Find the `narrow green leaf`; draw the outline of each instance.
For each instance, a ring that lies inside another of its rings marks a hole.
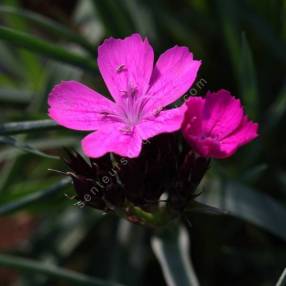
[[[135,30],[144,35],[148,35],[149,38],[154,39],[155,37],[155,26],[150,11],[151,7],[148,7],[148,5],[142,1],[123,1],[126,10],[130,16],[131,19],[134,24]]]
[[[252,119],[256,119],[258,114],[258,94],[256,74],[253,59],[251,50],[245,34],[243,32],[242,37],[241,49],[240,62],[240,89],[241,97],[245,106],[247,113]]]
[[[34,275],[39,274],[71,283],[71,285],[100,286],[121,286],[116,283],[109,283],[102,280],[84,275],[73,271],[60,268],[54,265],[41,262],[29,259],[8,255],[0,254],[0,265],[3,267],[12,268],[22,272],[32,273]]]
[[[53,121],[48,119],[46,120],[31,121],[21,122],[12,122],[8,123],[0,124],[0,135],[7,135],[23,133],[34,131],[48,130],[53,129],[58,127],[58,125]]]
[[[22,151],[27,152],[40,156],[52,159],[59,159],[57,156],[49,155],[39,150],[28,144],[17,141],[16,139],[10,136],[0,136],[0,146],[1,144],[5,145],[9,145],[19,149]]]
[[[225,185],[225,187],[221,186],[209,185],[209,191],[202,194],[198,199],[200,202],[219,208],[223,209],[228,212],[228,214],[236,217],[258,226],[283,239],[286,240],[286,228],[281,226],[285,225],[286,217],[286,207],[285,207],[266,194],[261,193],[237,182],[228,181]]]
[[[199,283],[191,263],[189,259],[189,239],[188,234],[185,228],[172,225],[172,227],[165,229],[160,233],[156,236],[152,238],[151,245],[155,255],[160,263],[165,279],[168,286],[198,286]]]
[[[0,41],[0,52],[1,56],[0,59],[0,63],[1,69],[5,71],[5,74],[5,75],[10,77],[10,78],[15,79],[23,78],[24,74],[24,67],[21,65],[19,65],[19,59],[4,42]],[[1,77],[2,75],[3,77],[4,73],[0,73]],[[14,83],[14,81],[12,81],[12,86]]]
[[[240,43],[238,35],[239,30],[237,21],[238,21],[237,17],[238,13],[237,14],[239,8],[236,1],[231,2],[226,0],[219,0],[215,2],[220,15],[221,27],[224,37],[226,47],[228,50],[229,55],[232,65],[234,74],[238,80],[239,78],[239,61],[238,61],[240,54]]]
[[[285,286],[286,284],[286,268],[285,268],[276,284],[276,286]]]
[[[73,53],[62,48],[57,45],[55,45],[44,40],[39,39],[35,37],[6,27],[0,26],[0,40],[4,40],[20,47],[51,58],[55,60],[70,64],[96,73],[98,72],[97,66],[94,59],[90,59],[86,57]]]
[[[184,25],[178,20],[174,17],[172,13],[168,13],[167,11],[163,14],[158,15],[161,19],[160,23],[166,30],[176,41],[185,43],[187,45],[192,46],[192,49],[197,50],[202,50],[201,41],[200,37],[189,27]]]
[[[4,76],[4,74],[0,74],[0,86],[6,86],[8,87],[13,86],[14,83],[13,80],[8,73],[7,71]],[[1,95],[0,97],[0,102],[1,100]],[[2,97],[5,99],[5,96]],[[0,53],[1,55],[1,50]],[[1,66],[1,62],[0,64]]]
[[[282,88],[272,105],[270,107],[268,111],[266,116],[267,124],[268,125],[267,128],[271,130],[273,128],[278,125],[283,117],[286,113],[286,83]]]
[[[267,164],[263,163],[255,166],[253,166],[249,169],[245,170],[246,171],[242,173],[241,176],[240,180],[243,182],[254,182],[256,181],[264,175],[266,171],[269,167]]]
[[[145,234],[145,229],[136,227],[134,224],[130,224],[127,220],[123,219],[114,220],[114,224],[110,225],[111,233],[112,234],[108,236],[109,240],[105,242],[113,247],[110,250],[111,253],[108,268],[109,269],[108,273],[109,281],[120,281],[127,285],[139,285],[143,278],[144,266],[148,255],[146,252],[146,248],[147,246],[143,243]],[[134,253],[141,258],[135,264],[132,258]],[[120,263],[124,260],[124,264]]]
[[[218,208],[203,204],[195,200],[191,201],[184,211],[187,215],[193,213],[193,212],[210,214],[215,215],[223,215],[228,213],[223,210]]]
[[[46,189],[35,192],[20,199],[4,205],[0,206],[0,215],[5,215],[22,209],[32,204],[33,203],[46,199],[51,196],[59,192],[71,182],[70,178],[65,178],[60,181],[52,186]]]
[[[20,18],[13,15],[4,15],[0,18],[3,19],[3,23],[8,26],[14,29],[21,30],[28,30],[28,27],[26,22],[25,19]],[[16,8],[20,9],[21,6],[20,1],[22,0],[2,0],[1,3],[3,6]]]
[[[65,147],[70,146],[76,146],[79,142],[78,138],[69,136],[67,137],[46,138],[42,138],[29,141],[29,145],[38,150],[52,149],[56,149]],[[16,150],[14,149],[16,148],[12,147],[11,148],[7,147],[0,151],[0,161],[3,160],[11,160],[11,159],[23,154],[23,152],[19,149],[20,150]]]
[[[273,57],[285,64],[286,62],[286,57],[285,52],[286,48],[285,41],[277,34],[273,28],[273,26],[269,24],[266,20],[257,13],[256,13],[250,9],[244,9],[241,13],[241,15],[246,22],[248,26],[254,30],[256,36],[267,48],[271,53]]]
[[[12,7],[6,6],[0,6],[0,15],[10,15],[17,16],[29,21],[34,24],[45,29],[49,32],[62,38],[78,44],[85,48],[87,50],[93,55],[97,54],[96,53],[95,47],[85,39],[78,34],[74,32],[57,22],[51,19],[44,16],[24,9],[20,9]]]
[[[101,19],[108,34],[115,36],[121,37],[135,32],[134,27],[127,10],[124,6],[123,1],[119,0],[115,2],[116,1],[110,0],[93,0],[92,2],[94,5],[97,13]]]
[[[8,160],[4,162],[3,163],[2,159],[0,154],[0,160],[2,165],[1,168],[0,185],[0,194],[2,199],[2,193],[4,192],[5,188],[6,185],[9,179],[11,173],[14,167],[16,162],[16,158],[15,157]]]
[[[0,102],[9,103],[24,104],[28,104],[30,101],[33,95],[31,92],[23,90],[17,90],[9,88],[1,88],[0,91]],[[1,126],[0,129],[1,131]]]

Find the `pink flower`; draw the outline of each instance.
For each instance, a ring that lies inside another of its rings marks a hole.
[[[123,39],[108,38],[98,49],[98,66],[106,85],[114,100],[110,100],[95,91],[76,81],[65,81],[55,86],[49,95],[49,116],[62,126],[75,130],[94,131],[85,137],[81,142],[84,153],[90,157],[99,157],[109,152],[113,152],[119,155],[131,158],[139,156],[142,146],[142,141],[162,133],[173,132],[180,129],[183,119],[186,106],[165,110],[163,108],[174,102],[184,94],[191,86],[194,81],[201,62],[194,60],[191,52],[185,47],[176,46],[168,50],[161,55],[153,68],[154,57],[153,50],[147,39],[143,40],[139,34],[134,34]]]
[[[239,100],[234,98],[227,90],[221,90],[215,93],[208,92],[205,98],[199,97],[192,97],[187,102],[187,109],[182,127],[184,136],[196,152],[202,156],[206,157],[221,158],[225,158],[234,154],[240,146],[248,143],[257,137],[258,124],[251,121],[248,118],[244,113],[243,109]]]

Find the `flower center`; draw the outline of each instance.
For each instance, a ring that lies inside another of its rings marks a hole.
[[[134,128],[143,118],[146,113],[144,109],[148,100],[147,96],[138,88],[138,84],[135,78],[132,73],[125,64],[121,64],[116,67],[116,73],[118,77],[120,77],[122,82],[126,82],[126,87],[124,90],[120,90],[121,95],[119,100],[116,101],[116,108],[113,113],[107,112],[101,112],[105,120],[110,120],[120,122],[124,124],[123,132],[133,132]]]
[[[129,86],[126,91],[121,91],[122,93],[122,99],[120,103],[118,105],[120,117],[122,118],[122,120],[126,125],[127,129],[133,129],[134,126],[140,122],[144,115],[144,106],[146,105],[147,101],[147,97],[144,97],[146,96],[140,94],[140,92],[136,86]]]

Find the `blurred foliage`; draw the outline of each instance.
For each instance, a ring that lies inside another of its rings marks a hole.
[[[242,100],[250,117],[260,123],[260,138],[241,150],[231,159],[213,162],[207,177],[201,186],[202,193],[201,201],[228,211],[228,215],[212,215],[192,213],[188,219],[192,226],[188,228],[191,238],[192,259],[200,285],[275,285],[286,264],[286,136],[284,131],[286,122],[286,2],[282,0],[265,1],[251,0],[155,0],[92,0],[64,1],[2,0],[0,8],[0,200],[0,214],[12,216],[18,219],[25,213],[36,225],[25,239],[5,250],[9,255],[0,255],[0,285],[12,285],[16,278],[20,285],[35,286],[60,285],[112,285],[116,282],[126,285],[166,285],[150,245],[151,231],[129,224],[111,216],[104,216],[92,210],[78,208],[66,197],[74,193],[69,184],[56,173],[47,169],[64,169],[63,163],[57,159],[63,146],[78,148],[81,135],[55,126],[47,118],[47,94],[55,83],[67,79],[79,80],[108,95],[96,66],[96,47],[106,36],[123,37],[135,31],[148,36],[157,54],[176,44],[189,46],[195,57],[204,61],[197,79],[206,79],[207,84],[202,87],[193,85],[199,95],[204,95],[207,90],[228,89]],[[20,274],[2,272],[1,265],[18,269]],[[1,238],[9,241],[9,228],[1,228]],[[65,267],[80,272],[83,276],[61,269]],[[57,269],[46,269],[46,263],[52,263]],[[168,249],[168,245],[157,239],[157,244]],[[173,248],[166,255],[172,261]],[[17,257],[29,257],[27,261]],[[42,261],[37,263],[29,260]]]

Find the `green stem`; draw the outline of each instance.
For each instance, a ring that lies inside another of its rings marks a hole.
[[[286,284],[286,268],[285,268],[280,277],[277,283],[276,282],[276,286],[285,286]]]
[[[178,224],[173,224],[161,230],[157,235],[153,237],[151,243],[153,251],[159,262],[161,266],[166,282],[168,286],[199,286],[199,283],[189,258],[189,239],[187,231],[183,227],[179,227]]]
[[[177,218],[177,214],[174,214],[169,208],[165,207],[161,207],[156,211],[151,213],[146,211],[141,208],[137,207],[131,204],[128,208],[128,215],[139,219],[142,223],[156,228],[164,226],[168,224],[173,221]]]

